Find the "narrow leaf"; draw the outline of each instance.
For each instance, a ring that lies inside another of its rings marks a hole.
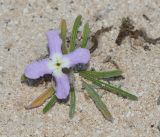
[[[67,54],[68,52],[66,45],[66,37],[67,27],[66,22],[63,18],[60,25],[61,29],[61,33],[62,43],[62,52],[63,54]]]
[[[57,102],[57,98],[56,95],[53,95],[49,102],[47,104],[43,109],[43,113],[45,113],[49,111],[55,104]]]
[[[160,122],[159,120],[157,127],[157,128],[160,132]]]
[[[53,92],[53,87],[51,87],[44,92],[38,97],[29,105],[24,108],[28,109],[32,109],[40,106],[49,98],[53,95],[54,91]]]
[[[81,23],[81,20],[82,16],[81,15],[77,16],[77,17],[74,23],[72,30],[70,41],[70,45],[69,50],[70,52],[74,50],[75,48],[75,44],[77,36],[78,29]]]
[[[107,90],[115,94],[124,98],[126,98],[132,100],[137,101],[138,99],[136,96],[129,93],[121,89],[111,85],[112,84],[108,84],[103,82],[96,79],[90,75],[87,74],[87,75],[80,72],[80,75],[86,79],[92,81],[92,83],[102,88],[102,89]]]
[[[89,37],[89,31],[90,33],[89,24],[87,22],[84,26],[83,30],[83,34],[82,39],[83,37],[82,42],[81,48],[82,46],[82,48],[86,48],[88,39]]]
[[[100,97],[97,93],[90,85],[85,82],[83,83],[86,90],[90,96],[91,98],[94,102],[96,106],[100,111],[103,115],[105,119],[106,119],[112,122],[113,120],[111,113],[109,111],[106,106],[103,102]]]
[[[157,105],[160,105],[160,96],[159,96],[157,101]]]
[[[25,82],[27,79],[27,77],[23,74],[21,77],[21,83]]]
[[[73,87],[71,87],[70,94],[70,106],[69,117],[72,118],[73,118],[74,114],[75,114],[76,100],[75,91]]]
[[[111,70],[113,71],[109,71],[105,72],[107,71],[102,72],[92,71],[82,71],[81,73],[85,74],[83,75],[87,74],[98,79],[105,78],[110,78],[114,77],[119,76],[123,73],[122,72],[121,70]]]

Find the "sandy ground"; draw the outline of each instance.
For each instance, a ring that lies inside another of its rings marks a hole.
[[[90,1],[86,0],[39,0],[38,2],[35,0],[0,0],[0,109],[0,136],[3,137],[86,137],[159,137],[160,133],[157,127],[160,117],[160,106],[157,105],[157,100],[160,93],[160,44],[155,45],[144,43],[144,40],[135,40],[128,38],[119,47],[115,44],[115,40],[118,34],[122,18],[128,16],[133,20],[134,24],[137,28],[144,28],[152,38],[160,36],[160,0],[94,0]],[[26,105],[39,95],[42,91],[46,89],[46,85],[42,85],[37,88],[32,88],[21,84],[20,77],[26,65],[27,64],[47,53],[46,47],[47,41],[45,36],[45,32],[52,28],[57,28],[61,19],[66,18],[70,30],[75,18],[78,14],[82,14],[84,22],[89,21],[93,33],[103,26],[107,26],[114,25],[112,31],[106,33],[100,38],[99,47],[92,55],[90,66],[98,70],[109,70],[115,67],[107,63],[102,63],[109,54],[116,61],[124,72],[125,79],[114,83],[131,92],[139,97],[139,101],[135,102],[123,99],[110,93],[105,94],[102,99],[107,105],[114,118],[114,123],[106,121],[90,99],[86,99],[81,89],[81,83],[78,74],[76,77],[77,104],[75,117],[70,121],[68,114],[69,107],[63,104],[56,104],[54,108],[47,114],[42,113],[42,107],[31,110],[25,110],[24,107]],[[152,51],[145,51],[141,46],[145,44],[148,45]],[[143,16],[143,14],[147,15],[150,20],[146,20]],[[98,21],[95,20],[100,17]]]

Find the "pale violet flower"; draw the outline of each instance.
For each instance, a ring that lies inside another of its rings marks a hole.
[[[25,76],[31,79],[37,79],[40,77],[41,77],[46,74],[51,74],[55,77],[56,85],[56,94],[57,98],[61,99],[65,99],[69,95],[70,87],[69,77],[68,75],[63,73],[62,70],[62,68],[69,68],[74,66],[79,63],[86,64],[89,62],[90,58],[90,53],[88,49],[82,48],[78,48],[68,54],[64,55],[62,53],[61,49],[62,41],[60,37],[59,32],[58,30],[52,30],[48,32],[47,31],[46,35],[48,39],[48,45],[49,51],[50,53],[49,58],[44,59],[39,61],[35,61],[28,65],[25,69]]]

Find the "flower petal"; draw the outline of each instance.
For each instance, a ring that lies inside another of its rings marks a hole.
[[[87,64],[90,59],[90,53],[88,49],[84,48],[77,48],[77,49],[70,53],[66,55],[64,55],[64,59],[65,58],[69,60],[69,67],[71,67],[75,65],[80,63],[85,64]]]
[[[48,46],[50,53],[50,57],[53,56],[54,53],[57,52],[61,53],[61,47],[62,41],[60,37],[59,32],[58,30],[54,29],[55,30],[48,31],[46,34],[48,41]]]
[[[45,74],[51,74],[52,72],[51,68],[50,70],[48,66],[49,60],[50,59],[42,59],[44,60],[36,61],[35,61],[30,64],[26,67],[24,72],[26,77],[30,78],[31,79],[36,79],[44,75]]]
[[[70,84],[68,75],[64,74],[61,74],[63,75],[59,77],[55,77],[56,83],[56,95],[58,99],[66,99],[69,94],[70,86]]]

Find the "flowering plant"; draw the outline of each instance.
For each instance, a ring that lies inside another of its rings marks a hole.
[[[55,91],[52,86],[48,89],[30,104],[26,109],[34,108],[40,106],[49,98],[51,98],[50,100],[44,108],[43,111],[45,113],[53,107],[55,103],[61,100],[66,100],[69,95],[70,102],[70,109],[69,116],[72,118],[75,112],[76,98],[73,81],[70,81],[70,77],[74,76],[74,71],[77,66],[82,67],[76,71],[82,77],[83,85],[85,89],[97,107],[101,112],[106,119],[112,121],[112,116],[96,91],[92,85],[87,82],[90,81],[95,85],[102,89],[106,90],[123,97],[133,100],[137,100],[137,97],[123,90],[103,81],[104,78],[108,78],[120,76],[122,74],[122,70],[116,69],[118,70],[98,72],[93,70],[87,70],[87,67],[84,67],[84,64],[88,64],[91,56],[91,54],[88,48],[88,44],[87,43],[89,39],[89,26],[87,22],[84,26],[82,40],[80,47],[76,47],[76,41],[78,29],[80,25],[81,21],[81,17],[80,15],[76,18],[71,34],[69,47],[67,47],[66,41],[66,37],[67,29],[65,20],[62,20],[61,25],[61,31],[54,29],[47,32],[46,34],[48,41],[49,57],[41,60],[32,62],[31,64],[27,65],[24,71],[24,75],[22,77],[22,81],[27,80],[38,79],[45,76],[47,74],[51,75],[51,79],[56,82]]]

